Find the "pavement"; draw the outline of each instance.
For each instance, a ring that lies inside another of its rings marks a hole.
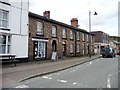
[[[16,67],[12,65],[4,66],[1,68],[0,77],[3,77],[1,78],[0,79],[0,87],[5,88],[10,88],[17,83],[19,83],[25,80],[26,80],[36,77],[48,74],[57,72],[63,70],[76,66],[89,61],[94,60],[101,57],[101,55],[93,55],[90,59],[88,56],[76,57],[70,57],[56,60],[56,61],[49,60],[39,61],[25,63],[21,63],[17,64],[17,66]]]

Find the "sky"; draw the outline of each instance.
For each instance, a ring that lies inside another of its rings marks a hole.
[[[111,36],[118,36],[118,4],[119,0],[29,0],[29,11],[40,15],[43,15],[43,12],[46,11],[50,11],[50,18],[55,20],[61,22],[65,23],[69,25],[71,24],[70,21],[73,18],[77,18],[78,20],[79,28],[83,29],[87,31],[89,31],[89,11],[91,11],[91,31],[102,31],[110,35]],[[98,15],[94,15],[94,12],[96,11]]]

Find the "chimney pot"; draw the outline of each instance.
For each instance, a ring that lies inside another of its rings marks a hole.
[[[71,26],[76,27],[80,26],[78,24],[78,19],[76,18],[72,18],[71,21]]]
[[[49,19],[50,19],[50,11],[45,11],[43,14],[43,16]]]

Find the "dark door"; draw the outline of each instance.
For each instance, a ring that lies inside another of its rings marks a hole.
[[[52,52],[56,52],[57,50],[57,45],[55,40],[53,40],[52,45]]]

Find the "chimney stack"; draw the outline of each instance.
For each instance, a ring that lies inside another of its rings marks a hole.
[[[79,24],[78,26],[78,19],[76,18],[72,18],[71,21],[71,26],[76,27],[78,28]]]
[[[50,19],[50,11],[45,11],[43,14],[43,16],[49,19]]]

